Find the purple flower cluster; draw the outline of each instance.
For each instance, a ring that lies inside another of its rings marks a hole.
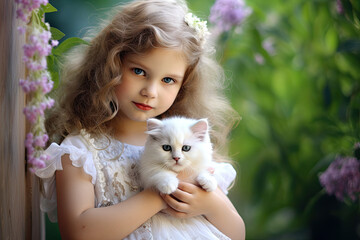
[[[23,60],[29,70],[38,71],[42,70],[46,70],[47,68],[46,56],[51,55],[51,48],[58,45],[58,41],[51,41],[51,44],[49,44],[51,37],[51,33],[43,28],[39,28],[34,26],[28,30],[30,30],[28,38],[29,39],[28,43],[23,46],[24,54]],[[47,28],[50,28],[47,23]]]
[[[51,108],[54,104],[54,100],[49,98],[45,100],[45,101],[26,106],[23,111],[23,112],[28,120],[33,124],[36,124],[37,120],[39,116],[42,117],[44,116],[44,111],[47,109]]]
[[[19,7],[16,12],[17,14],[17,18],[21,19],[22,21],[27,22],[32,12],[33,11],[39,9],[41,5],[46,5],[48,2],[48,0],[15,0]]]
[[[53,87],[53,81],[51,81],[49,76],[46,71],[45,73],[42,74],[39,79],[31,79],[29,76],[25,81],[24,79],[20,79],[20,85],[25,93],[27,93],[34,92],[39,89],[45,94],[49,93]]]
[[[325,172],[322,173],[319,178],[322,185],[326,191],[330,195],[335,195],[337,199],[343,201],[345,197],[349,197],[353,201],[359,198],[360,190],[360,164],[359,160],[353,157],[337,157],[330,165]]]
[[[44,167],[45,161],[49,158],[44,153],[43,148],[45,147],[48,140],[44,125],[44,110],[51,108],[54,104],[54,100],[45,96],[50,92],[53,87],[53,82],[47,69],[47,56],[51,54],[52,47],[57,46],[59,42],[51,39],[50,27],[48,23],[43,23],[41,19],[37,16],[40,6],[48,4],[48,0],[14,0],[18,4],[17,17],[23,21],[24,25],[18,28],[21,34],[27,34],[27,41],[23,47],[23,60],[28,70],[27,79],[20,79],[19,83],[25,93],[30,94],[31,99],[23,111],[24,114],[31,125],[30,132],[26,135],[25,145],[27,149],[27,155],[28,163],[32,165],[31,170]]]
[[[336,0],[336,10],[338,14],[344,14],[344,8],[342,3],[341,0]]]
[[[34,137],[33,132],[32,134],[31,132],[27,134],[25,142],[25,145],[27,149],[28,159],[28,163],[38,168],[42,168],[45,167],[45,161],[49,160],[49,155],[41,154],[40,156],[36,157],[37,148],[44,148],[48,139],[48,135],[46,134]]]
[[[209,21],[214,24],[217,29],[220,33],[224,32],[229,31],[232,27],[241,25],[244,20],[252,13],[252,9],[246,6],[245,2],[242,0],[216,0],[215,4],[212,7],[210,12]]]

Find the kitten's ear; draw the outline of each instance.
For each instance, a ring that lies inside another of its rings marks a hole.
[[[195,124],[191,126],[191,130],[194,134],[200,141],[204,141],[208,130],[208,123],[207,119],[199,119]]]
[[[159,120],[154,118],[151,118],[147,120],[147,130],[150,131],[160,128],[163,124],[162,121]]]
[[[158,135],[161,135],[161,126],[163,125],[162,121],[159,120],[154,118],[151,118],[147,120],[147,129],[146,133],[150,135],[152,138],[156,140]]]

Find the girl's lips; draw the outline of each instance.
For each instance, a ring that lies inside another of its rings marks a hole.
[[[139,108],[141,110],[148,111],[154,109],[150,106],[145,104],[134,102],[133,102],[137,108]]]

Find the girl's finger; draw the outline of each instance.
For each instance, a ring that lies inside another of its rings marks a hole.
[[[178,200],[182,202],[189,203],[190,200],[192,196],[193,195],[189,193],[178,188],[176,191],[171,194],[174,197]]]
[[[191,183],[185,182],[179,182],[178,186],[178,190],[179,189],[190,194],[191,194],[195,193],[198,187],[195,185]]]
[[[179,212],[183,212],[186,213],[188,208],[188,204],[183,202],[179,201],[173,197],[169,195],[165,195],[163,198],[164,200],[168,205],[170,207],[175,210]]]

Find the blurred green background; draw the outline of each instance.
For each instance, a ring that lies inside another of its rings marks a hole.
[[[324,171],[337,155],[353,155],[353,145],[360,140],[360,0],[342,0],[344,11],[339,13],[336,0],[273,0],[269,1],[257,0],[248,0],[246,4],[254,10],[241,26],[221,35],[217,47],[218,58],[230,80],[228,94],[234,107],[243,118],[232,133],[230,151],[238,172],[237,181],[229,196],[246,223],[247,239],[360,239],[360,202],[342,201],[326,194],[319,182],[319,174]],[[72,37],[82,37],[88,27],[93,25],[119,1],[109,0],[64,0],[50,2],[59,11],[45,15],[49,24],[65,33],[63,40]],[[208,16],[214,0],[188,0],[189,8],[203,18]],[[47,222],[47,239],[60,239],[57,225]]]

